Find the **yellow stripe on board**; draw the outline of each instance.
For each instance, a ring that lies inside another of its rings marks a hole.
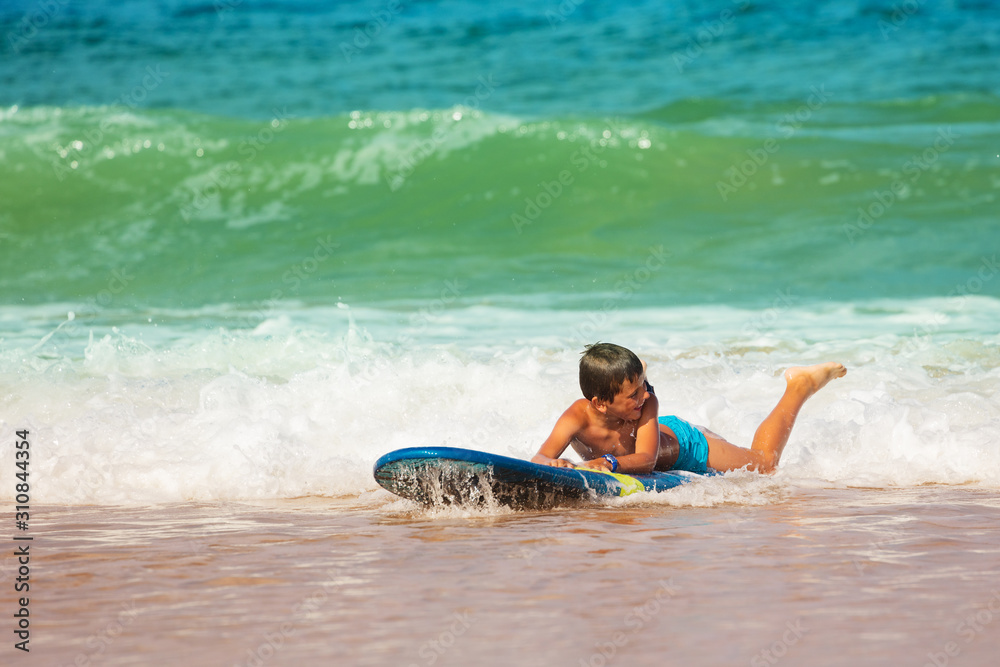
[[[624,474],[616,473],[601,469],[582,467],[579,466],[575,469],[599,473],[608,475],[618,480],[621,485],[619,492],[619,496],[626,496],[634,493],[646,491],[645,486],[638,480],[630,476]]]

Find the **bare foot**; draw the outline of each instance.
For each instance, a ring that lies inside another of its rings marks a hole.
[[[841,364],[834,361],[806,367],[793,367],[785,370],[785,377],[789,388],[800,388],[808,397],[817,392],[832,380],[846,375],[847,369]]]

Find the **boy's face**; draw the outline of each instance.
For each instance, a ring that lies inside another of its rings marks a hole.
[[[627,421],[637,420],[641,414],[642,406],[649,397],[649,393],[646,391],[645,374],[633,381],[626,380],[612,402],[608,403],[599,401],[595,407],[606,415]]]

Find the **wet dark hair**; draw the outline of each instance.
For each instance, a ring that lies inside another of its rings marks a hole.
[[[604,402],[612,402],[626,380],[633,381],[642,376],[643,368],[640,359],[631,351],[623,347],[609,343],[596,343],[586,346],[581,358],[579,368],[579,381],[584,397],[590,400],[595,397]]]

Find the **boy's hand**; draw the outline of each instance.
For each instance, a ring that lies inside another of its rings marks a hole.
[[[565,459],[556,458],[548,461],[546,464],[547,465],[555,467],[572,468],[576,467],[574,463]]]
[[[612,465],[607,459],[601,457],[601,458],[585,461],[580,464],[580,467],[583,467],[601,469],[611,471]]]

